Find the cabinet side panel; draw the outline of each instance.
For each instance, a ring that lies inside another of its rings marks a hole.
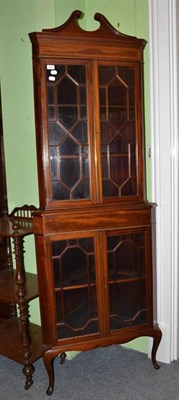
[[[50,270],[49,266],[49,262],[48,245],[45,240],[42,236],[35,236],[35,240],[37,263],[38,279],[40,304],[42,327],[43,325],[43,345],[47,346],[54,342],[56,337],[55,324],[54,303],[54,299],[51,288],[53,284],[52,285],[53,280],[51,268]]]

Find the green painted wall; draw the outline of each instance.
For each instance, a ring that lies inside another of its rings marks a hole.
[[[34,204],[38,207],[38,192],[36,158],[34,117],[33,88],[31,54],[31,44],[27,33],[34,31],[40,31],[44,28],[48,28],[60,25],[65,21],[76,8],[85,13],[84,19],[79,22],[82,28],[90,30],[97,29],[98,23],[92,19],[96,11],[105,15],[114,27],[127,34],[148,39],[148,0],[25,0],[1,0],[0,25],[1,63],[0,67],[4,134],[7,182],[9,205],[11,211],[15,206],[25,204]],[[145,52],[145,96],[146,146],[150,143],[149,126],[149,58],[147,45]],[[33,237],[26,238],[26,267],[28,271],[35,272],[36,268]],[[31,302],[31,314],[33,322],[40,323],[38,301]],[[146,352],[146,340],[141,339],[131,343],[133,347]],[[150,163],[147,159],[147,170],[148,196],[150,199]]]
[[[4,136],[6,167],[8,197],[9,203],[9,212],[17,205],[30,204],[38,205],[38,196],[37,175],[34,118],[33,85],[32,74],[31,51],[31,44],[27,33],[54,25],[54,8],[51,0],[31,0],[27,1],[19,0],[1,0],[1,19],[0,23],[1,29],[1,86]],[[36,272],[36,267],[34,245],[34,241],[33,237],[27,237],[25,243],[26,252],[25,257],[27,270],[31,272]],[[30,309],[33,320],[38,323],[40,319],[38,301],[36,300],[31,303]]]
[[[66,21],[74,10],[79,10],[83,12],[85,15],[86,9],[86,1],[84,0],[54,0],[55,4],[55,26],[59,26],[60,25],[64,22],[66,22]]]

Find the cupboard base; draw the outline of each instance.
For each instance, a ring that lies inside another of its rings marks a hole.
[[[44,348],[44,352],[43,357],[44,362],[48,376],[49,381],[49,385],[46,392],[47,396],[53,394],[55,378],[54,371],[54,360],[56,356],[60,355],[61,359],[60,363],[63,364],[65,361],[66,356],[65,352],[70,351],[75,351],[90,350],[94,349],[98,347],[106,347],[113,344],[122,344],[130,341],[139,337],[146,336],[153,338],[153,345],[151,353],[151,357],[152,363],[155,369],[159,369],[160,367],[156,360],[156,354],[162,337],[162,333],[158,325],[157,325],[152,328],[144,328],[139,332],[134,331],[128,332],[122,332],[120,336],[119,335],[115,335],[108,338],[100,338],[96,340],[90,340],[86,343],[87,342],[79,342],[73,345],[71,344],[57,345],[53,347],[48,347]]]

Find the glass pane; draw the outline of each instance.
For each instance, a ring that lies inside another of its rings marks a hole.
[[[107,116],[106,118],[107,113],[106,115],[106,109],[107,111],[106,107],[100,107],[100,119],[102,120],[106,120]]]
[[[109,121],[113,126],[116,131],[116,132],[120,130],[125,122],[127,121],[127,111],[125,109],[121,109],[118,107],[112,107],[109,105],[108,109]]]
[[[146,294],[146,283],[144,279],[143,281],[139,282],[139,281],[127,283],[111,284],[109,289],[110,297],[110,329],[113,330],[133,326],[142,325],[147,323],[147,317]]]
[[[88,130],[87,123],[85,122],[82,122],[78,123],[72,131],[73,132],[71,132],[74,137],[82,144],[84,144],[88,142],[88,134],[87,136]]]
[[[82,284],[95,283],[95,276],[94,269],[95,271],[94,256],[94,242],[93,238],[84,238],[86,239],[65,240],[52,242],[52,253],[53,261],[53,267],[56,268],[56,265],[61,271],[61,286],[66,286],[77,285]],[[55,287],[58,287],[55,280]],[[93,276],[91,276],[91,271],[93,272]],[[56,263],[57,259],[58,261],[57,265]]]
[[[126,86],[123,85],[120,80],[116,77],[116,79],[109,85],[108,90],[108,98],[109,104],[110,106],[114,106],[118,105],[118,107],[125,106],[123,107],[127,107],[127,93]]]
[[[86,87],[81,86],[83,87],[80,88],[80,103],[84,105],[86,105]]]
[[[65,72],[65,66],[63,65],[55,65],[51,64],[53,65],[48,65],[46,66],[47,72],[47,78],[48,84],[58,81],[61,77],[62,78]]]
[[[52,104],[50,105],[54,105],[54,87],[51,85],[49,85],[48,88],[48,101],[49,105]]]
[[[108,236],[107,241],[108,255],[112,255],[110,262],[108,266],[110,279],[122,279],[122,277],[126,277],[125,278],[133,276],[137,277],[141,277],[141,273],[144,269],[145,262],[144,257],[140,258],[141,250],[144,255],[145,247],[145,238],[144,233],[136,233],[136,234]]]
[[[89,178],[89,163],[87,158],[83,158],[82,161],[82,167],[83,171],[82,172],[82,176],[85,177]]]
[[[70,191],[65,187],[58,181],[52,181],[52,199],[55,200],[66,200],[70,199]]]
[[[99,328],[98,328],[97,305],[95,289],[92,287],[90,291],[90,298],[88,301],[89,293],[87,288],[80,289],[76,290],[69,290],[63,292],[63,300],[60,292],[56,292],[57,321],[57,334],[59,339],[64,338],[78,337],[80,336],[84,337],[86,335],[98,333]]]
[[[88,144],[87,146],[85,145],[81,147],[82,152],[82,156],[86,157],[88,154],[89,148]]]
[[[87,108],[85,106],[81,106],[83,107],[80,107],[80,117],[83,121],[84,120],[87,118]]]
[[[115,67],[109,66],[99,66],[99,84],[102,85],[106,85],[114,78],[116,74]]]
[[[52,261],[54,277],[54,284],[56,300],[57,324],[58,338],[64,338],[73,337],[98,332],[98,315],[97,308],[96,285],[95,260],[94,245],[94,238],[80,238],[77,239],[57,241],[52,242]]]
[[[120,157],[115,157],[111,158],[110,167],[110,172],[112,181],[120,187],[121,185],[125,183],[126,179],[129,177],[129,173],[128,158],[126,157],[122,157],[122,156]]]
[[[50,161],[51,175],[53,179],[57,179],[58,175],[58,155],[57,148],[55,147],[50,147]]]
[[[102,145],[101,147],[101,151],[103,156],[106,155],[107,155],[107,151],[109,147],[105,145]]]
[[[79,154],[79,147],[77,143],[71,138],[73,137],[68,136],[67,137],[63,142],[60,147],[60,154],[61,156],[70,155],[75,155]]]
[[[61,160],[61,180],[69,189],[73,187],[78,181],[80,178],[80,166],[79,159],[73,159],[67,158]]]
[[[125,125],[121,130],[121,134],[128,143],[134,143],[135,145],[135,125],[134,121],[130,121],[125,124]],[[135,146],[134,149],[134,153],[133,153],[135,156]]]
[[[49,144],[52,145],[60,143],[60,142],[64,137],[66,133],[65,132],[60,125],[55,122],[51,123],[49,123]]]
[[[54,120],[55,120],[55,107],[53,106],[49,106],[48,109],[48,117],[49,121]]]
[[[103,192],[103,197],[114,197],[133,196],[137,194],[137,152],[136,139],[135,102],[135,72],[134,67],[124,66],[104,66],[100,65],[98,70],[99,76],[99,97],[101,136],[101,145]],[[107,150],[108,157],[104,159],[104,154]],[[106,143],[107,148],[103,147]]]
[[[136,178],[131,178],[133,177],[129,178],[127,182],[125,183],[121,189],[121,194],[124,195],[132,195],[135,191],[136,193],[137,187],[137,185]]]
[[[102,120],[101,125],[101,143],[104,144],[108,144],[112,141],[110,140],[115,137],[116,133],[115,129],[112,127],[110,123],[106,121],[104,123]]]
[[[141,232],[142,233],[120,234],[112,235],[107,237],[107,247],[109,283],[110,309],[110,329],[113,330],[129,326],[143,324],[147,322],[146,301],[146,268],[145,245],[145,233]]]
[[[76,65],[74,66],[68,66],[68,74],[79,84],[85,84],[86,82],[86,73],[85,66],[82,66]]]
[[[69,131],[78,119],[78,111],[77,107],[73,106],[63,106],[59,107],[58,108],[58,117],[59,121],[63,126],[65,128]]]
[[[133,87],[129,89],[129,106],[133,108],[134,108],[135,104],[134,99],[135,99],[135,95],[134,88]]]
[[[60,241],[53,241],[52,244],[52,252],[53,256],[60,256],[62,252],[63,252],[67,245],[67,244],[66,240],[62,240]]]
[[[101,87],[99,91],[100,101],[101,106],[102,105],[106,105],[106,89],[102,88]]]
[[[86,65],[47,65],[47,98],[49,113],[49,145],[53,145],[50,156],[51,160],[51,167],[50,171],[52,195],[52,200],[68,200],[85,199],[90,198],[90,194],[89,149],[89,140],[87,108],[87,95],[86,72]]]
[[[108,176],[108,163],[107,158],[103,157],[102,160],[102,172],[103,178],[107,178]]]
[[[118,75],[123,82],[128,86],[132,86],[134,87],[135,76],[134,75],[134,69],[135,68],[131,67],[120,66],[118,69]]]
[[[59,82],[57,86],[57,90],[58,104],[60,105],[75,104],[76,106],[77,102],[77,88],[76,84],[68,77],[65,77]]]
[[[127,154],[128,152],[128,145],[124,139],[123,141],[123,138],[118,135],[111,141],[109,148],[112,155],[113,154],[119,154],[123,153]]]
[[[111,181],[109,179],[107,180],[103,180],[103,193],[104,197],[117,196],[119,195],[119,190],[117,186]]]
[[[89,196],[89,179],[84,179],[86,180],[81,180],[77,186],[75,188],[72,193],[73,194],[73,198],[76,199],[81,199],[88,198]]]

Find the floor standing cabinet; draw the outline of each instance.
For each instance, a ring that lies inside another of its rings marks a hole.
[[[161,330],[153,324],[152,261],[151,233],[154,222],[154,204],[146,202],[145,187],[144,132],[143,109],[143,51],[146,41],[125,35],[115,30],[102,14],[96,14],[95,19],[100,22],[97,31],[89,32],[81,29],[78,20],[81,16],[81,12],[75,11],[64,25],[54,29],[46,29],[41,32],[30,34],[33,52],[34,85],[40,209],[34,216],[34,221],[40,301],[42,323],[44,360],[49,377],[48,395],[52,393],[54,384],[53,359],[56,355],[61,354],[61,363],[65,358],[65,352],[71,350],[88,350],[100,346],[127,342],[141,336],[149,336],[154,338],[152,357],[154,367],[158,368],[156,361],[156,353],[161,337]]]

